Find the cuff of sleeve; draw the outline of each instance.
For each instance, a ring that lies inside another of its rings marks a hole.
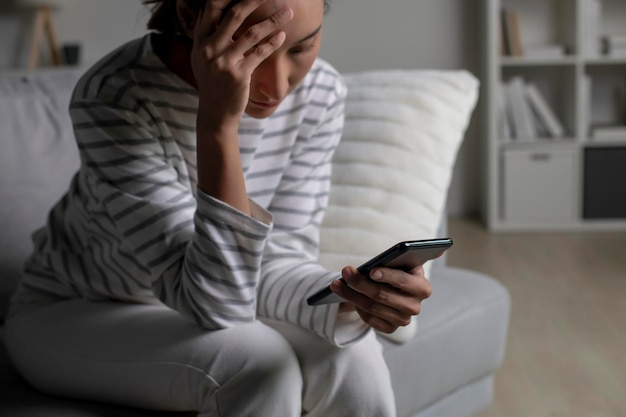
[[[331,317],[335,316],[335,321],[333,339],[334,344],[340,347],[348,346],[366,336],[369,331],[371,331],[371,327],[362,321],[360,317],[356,311],[342,313],[338,312],[339,305],[337,302],[334,306],[334,313]]]
[[[231,224],[244,225],[252,232],[267,234],[272,229],[273,218],[271,214],[253,201],[249,199],[252,217],[219,200],[207,194],[198,188],[197,193],[198,211],[206,216],[230,225]]]
[[[249,202],[251,210],[251,214],[253,218],[267,225],[271,225],[273,220],[272,214],[259,205],[251,199],[249,199]]]
[[[303,321],[298,324],[310,328],[321,337],[325,338],[328,342],[338,347],[345,347],[365,337],[372,328],[360,319],[357,313],[339,313],[339,303],[334,303],[315,306],[305,306],[307,312]],[[314,294],[317,291],[326,286],[335,279],[341,277],[333,272],[329,272],[325,277],[321,277],[315,286],[311,288],[308,295]],[[308,321],[309,327],[303,324]]]

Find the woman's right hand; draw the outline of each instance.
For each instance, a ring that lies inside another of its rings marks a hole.
[[[257,66],[267,58],[283,44],[286,35],[279,29],[293,17],[293,11],[286,7],[275,11],[267,18],[246,28],[241,26],[250,15],[268,0],[242,0],[227,11],[219,24],[220,19],[229,0],[207,0],[205,8],[199,15],[194,30],[194,39],[191,57],[191,64],[199,92],[199,105],[198,122],[204,124],[203,128],[215,131],[222,131],[226,129],[236,129],[249,101],[251,77]]]

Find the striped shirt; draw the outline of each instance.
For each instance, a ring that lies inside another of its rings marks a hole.
[[[259,120],[244,116],[239,126],[239,145],[247,190],[254,213],[250,217],[197,189],[196,124],[198,92],[166,68],[154,52],[151,34],[118,48],[94,66],[78,82],[69,107],[82,164],[64,197],[51,209],[46,226],[34,234],[35,251],[26,265],[22,286],[64,297],[144,303],[163,303],[210,330],[226,328],[261,318],[285,321],[310,330],[341,347],[362,337],[369,328],[361,321],[338,315],[337,305],[307,306],[305,299],[338,276],[337,271],[327,271],[316,262],[320,227],[329,195],[331,158],[341,136],[346,89],[339,75],[330,65],[318,59],[302,83],[288,95],[270,118]]]

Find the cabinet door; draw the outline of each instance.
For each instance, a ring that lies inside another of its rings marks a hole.
[[[588,147],[584,149],[584,170],[583,219],[626,219],[626,176],[626,146],[608,146],[606,147]]]
[[[578,154],[575,149],[543,149],[539,150],[519,149],[508,149],[503,151],[503,166],[504,170],[503,193],[503,220],[513,223],[547,224],[552,223],[565,223],[573,221],[578,217]]]

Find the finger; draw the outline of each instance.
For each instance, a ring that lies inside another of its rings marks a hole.
[[[211,16],[211,11],[208,7],[204,7],[206,8],[200,10],[198,16],[194,30],[194,34],[193,38],[194,42],[194,45],[198,45],[201,39],[203,39],[209,36],[214,32],[213,20]]]
[[[341,302],[339,306],[339,313],[347,313],[354,312],[356,309],[354,305],[354,304],[347,302]]]
[[[271,39],[271,36],[276,35],[285,24],[294,17],[292,9],[285,7],[270,16],[262,21],[249,27],[236,37],[232,50],[233,53],[239,55],[247,54],[252,48],[259,47],[264,40],[269,44],[276,43],[277,39]],[[218,29],[218,34],[222,39],[228,36],[232,39],[234,34],[241,26],[234,22],[224,23],[224,26]],[[279,46],[282,45],[282,39]]]
[[[385,321],[397,327],[406,325],[410,322],[411,314],[406,312],[402,312],[390,306],[385,305],[374,300],[352,288],[340,280],[335,280],[331,285],[331,290],[349,302],[355,305],[357,309],[371,316],[368,320],[375,318]]]
[[[421,297],[409,293],[398,289],[388,284],[371,280],[364,277],[356,270],[349,268],[345,268],[342,272],[345,280],[351,288],[377,303],[387,306],[404,314],[413,315],[419,314],[421,310]]]
[[[204,7],[200,12],[199,19],[194,31],[194,41],[200,41],[206,39],[214,34],[217,28],[219,23],[241,0],[207,0]],[[265,1],[267,0],[261,0],[261,3]]]
[[[236,0],[228,2],[224,5],[224,2],[216,3],[209,1],[199,28],[197,40],[201,41],[208,38],[214,34],[226,24],[229,28],[229,32],[221,31],[223,37],[224,33],[229,41],[236,31],[248,17],[264,3],[269,0]]]
[[[396,326],[391,323],[387,321],[372,315],[364,311],[357,308],[357,312],[363,321],[371,327],[383,333],[389,334],[394,332],[400,326]]]
[[[257,66],[271,55],[275,51],[281,47],[287,37],[284,32],[281,31],[271,36],[267,41],[261,42],[244,53],[245,59],[243,66],[247,71],[252,72]]]
[[[431,285],[424,275],[423,267],[419,266],[408,272],[400,270],[388,268],[376,268],[371,271],[370,277],[373,281],[387,284],[401,291],[423,299],[428,298],[432,293]]]
[[[223,2],[227,1],[227,4],[220,10],[219,15],[217,22],[218,25],[223,21],[227,14],[232,8],[235,5],[241,2],[241,0],[224,0],[226,1],[221,1]]]

